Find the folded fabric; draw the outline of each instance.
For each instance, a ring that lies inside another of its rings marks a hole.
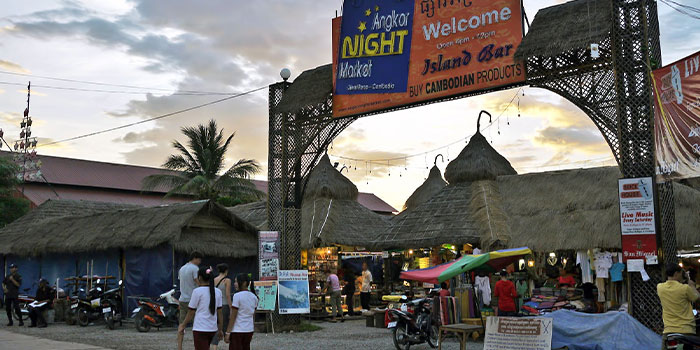
[[[565,301],[561,301],[556,303],[555,302],[554,307],[562,307],[568,304],[569,303]]]
[[[522,309],[529,313],[534,315],[538,315],[539,313],[539,311],[531,307],[525,306],[523,306]]]
[[[554,303],[552,302],[544,302],[540,304],[539,305],[537,308],[538,310],[547,309],[551,309],[554,305]]]
[[[531,301],[526,303],[525,302],[524,306],[527,306],[531,308],[536,308],[540,305],[538,304],[540,303]]]

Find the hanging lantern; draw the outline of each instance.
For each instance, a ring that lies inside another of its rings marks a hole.
[[[20,138],[23,138],[21,139],[25,138],[25,132],[23,129],[20,133]]]
[[[30,116],[27,120],[27,126],[32,126],[32,120]]]

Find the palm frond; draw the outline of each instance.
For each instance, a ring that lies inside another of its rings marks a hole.
[[[188,178],[184,174],[180,173],[180,174],[175,173],[173,174],[160,174],[152,175],[145,177],[142,181],[142,191],[168,190],[168,197],[172,191],[179,188],[184,184],[188,182]]]

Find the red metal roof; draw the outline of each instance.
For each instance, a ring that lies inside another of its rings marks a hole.
[[[141,193],[141,185],[143,178],[152,175],[167,172],[167,170],[160,168],[111,163],[43,155],[38,155],[42,163],[41,171],[48,182],[53,185],[54,189],[62,199],[70,199],[135,204],[149,206],[190,200],[176,198],[162,199],[162,195],[167,191],[156,191],[150,194]],[[56,195],[43,181],[25,186],[25,196],[36,205],[40,204],[49,199],[56,199]],[[368,193],[359,193],[358,202],[367,208],[375,212],[387,214],[397,212],[397,210],[375,195]],[[259,191],[268,192],[268,181],[252,180]]]

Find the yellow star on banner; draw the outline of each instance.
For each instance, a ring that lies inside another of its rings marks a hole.
[[[366,17],[367,16],[370,16],[372,12],[371,9],[367,9],[365,12]]]
[[[375,12],[378,12],[380,9],[381,8],[377,5],[375,5]]]
[[[366,30],[366,22],[360,22],[359,26],[357,28],[360,32],[364,32],[362,31]]]

